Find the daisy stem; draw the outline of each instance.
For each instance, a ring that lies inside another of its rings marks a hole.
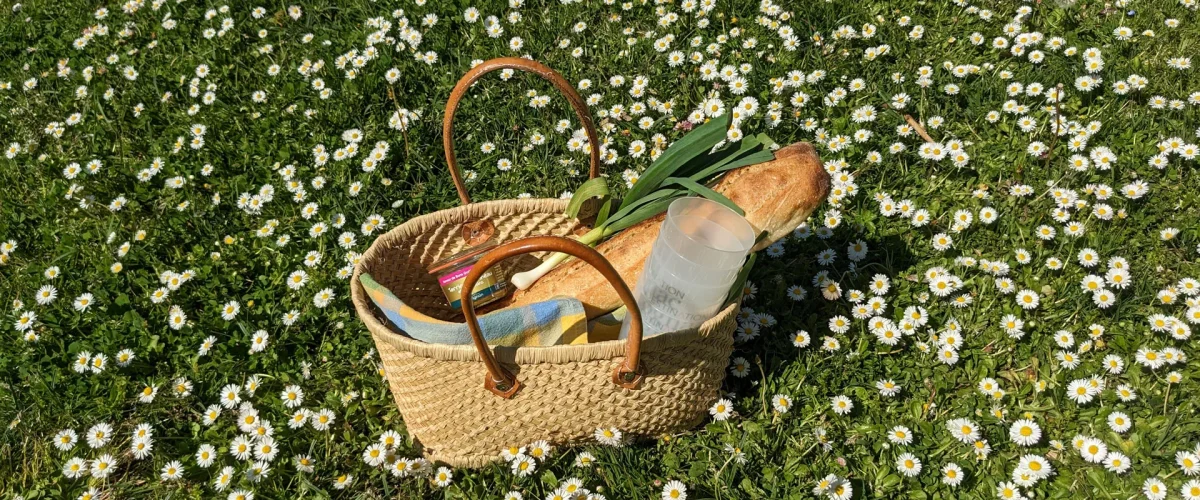
[[[1171,384],[1168,383],[1166,389],[1164,397],[1164,402],[1163,413],[1164,417],[1167,413],[1170,393]]]

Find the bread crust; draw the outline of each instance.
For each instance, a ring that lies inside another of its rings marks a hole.
[[[713,189],[729,198],[745,211],[745,217],[758,234],[764,231],[768,234],[753,249],[758,251],[785,236],[807,219],[829,193],[830,180],[815,149],[807,142],[799,142],[777,150],[773,160],[732,170],[718,180]],[[588,317],[593,318],[619,307],[621,302],[612,286],[594,269],[579,260],[573,260],[552,270],[526,290],[513,293],[509,305],[521,305],[541,301],[557,296],[573,296],[582,302]],[[635,288],[645,261],[649,256],[665,214],[663,213],[630,227],[598,245],[597,250],[608,259],[631,289]]]

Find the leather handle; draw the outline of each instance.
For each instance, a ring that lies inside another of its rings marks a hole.
[[[533,73],[548,81],[564,95],[576,113],[587,135],[590,152],[590,164],[589,177],[594,178],[599,175],[600,145],[597,132],[591,119],[585,102],[568,82],[559,74],[550,68],[538,62],[516,57],[504,57],[487,60],[465,73],[452,90],[447,102],[445,115],[443,121],[443,138],[445,155],[452,178],[462,204],[470,204],[470,199],[456,161],[453,134],[453,120],[459,103],[471,85],[486,73],[502,69],[514,69]]]
[[[472,292],[478,280],[486,270],[506,258],[537,251],[549,251],[569,254],[589,264],[602,274],[612,285],[627,308],[631,323],[624,362],[613,370],[613,383],[628,389],[637,389],[643,378],[639,363],[643,327],[641,313],[630,289],[610,263],[596,250],[575,240],[556,236],[534,236],[513,241],[500,245],[483,255],[466,276],[462,285],[461,307],[475,346],[487,369],[485,388],[506,399],[512,398],[521,387],[521,383],[498,363],[493,352],[484,339],[474,308]]]

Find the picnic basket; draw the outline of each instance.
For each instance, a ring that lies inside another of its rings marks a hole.
[[[564,215],[567,200],[547,199],[506,200],[471,203],[455,160],[452,126],[457,105],[469,87],[485,73],[507,68],[532,72],[544,78],[565,95],[585,129],[590,145],[590,177],[599,175],[599,140],[583,100],[560,75],[540,63],[520,58],[498,58],[481,63],[463,76],[450,94],[443,123],[443,142],[450,173],[463,205],[413,218],[377,238],[359,261],[351,280],[352,300],[357,313],[373,337],[389,385],[408,431],[428,459],[458,467],[480,467],[497,460],[502,449],[542,440],[561,445],[589,441],[598,427],[614,427],[631,436],[658,436],[687,430],[703,421],[711,404],[717,399],[732,347],[738,304],[731,303],[700,327],[642,339],[639,311],[628,286],[599,252],[567,237],[581,228],[581,221]],[[491,236],[502,243],[483,256],[464,282],[463,290],[471,290],[480,273],[507,258],[532,253],[565,252],[598,269],[618,291],[634,323],[627,340],[540,347],[495,347],[486,345],[480,332],[469,293],[463,295],[463,314],[473,337],[474,345],[449,345],[422,343],[394,328],[372,304],[359,279],[366,272],[407,304],[440,319],[450,320],[441,287],[425,270],[432,263]]]

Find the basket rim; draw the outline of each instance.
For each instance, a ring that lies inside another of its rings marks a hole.
[[[482,361],[473,344],[456,345],[424,343],[398,332],[391,325],[381,322],[373,312],[373,308],[359,280],[363,269],[380,258],[390,242],[411,235],[420,234],[436,226],[456,222],[460,223],[484,217],[519,212],[533,212],[554,215],[562,214],[568,201],[558,199],[526,199],[486,201],[433,212],[408,220],[376,238],[355,267],[350,284],[352,300],[357,315],[371,333],[377,343],[384,342],[396,348],[420,357],[443,361]],[[587,344],[519,347],[492,346],[497,359],[503,363],[530,364],[559,364],[617,358],[625,356],[627,340],[614,340]],[[665,333],[643,339],[642,352],[658,351],[709,337],[728,316],[737,314],[740,305],[736,302],[727,305],[715,316],[696,328]]]

